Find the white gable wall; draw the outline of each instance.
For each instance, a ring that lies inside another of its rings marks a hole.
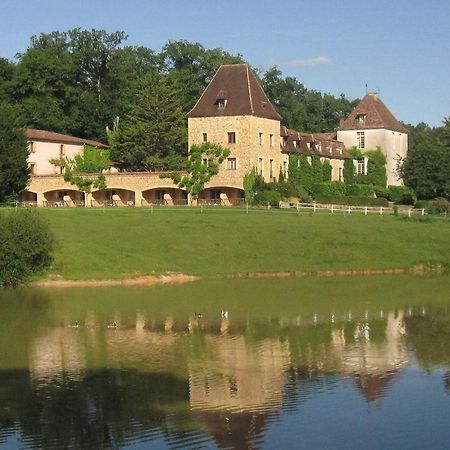
[[[406,158],[408,147],[408,137],[406,133],[384,129],[360,129],[356,130],[337,130],[337,139],[343,142],[347,149],[354,147],[358,147],[358,132],[364,132],[365,142],[365,147],[362,151],[374,150],[378,146],[383,150],[387,160],[386,168],[387,174],[387,185],[402,185],[403,181],[398,179],[397,170],[397,164],[400,159]]]

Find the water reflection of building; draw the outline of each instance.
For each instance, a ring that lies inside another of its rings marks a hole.
[[[244,336],[225,337],[210,335],[206,337],[208,346],[211,350],[211,357],[204,359],[200,358],[189,362],[190,401],[192,409],[213,410],[222,409],[236,412],[241,411],[263,411],[278,407],[281,402],[284,380],[284,375],[289,367],[290,361],[288,344],[278,340],[266,339],[260,342],[254,347],[247,345]]]
[[[91,317],[88,325],[76,329],[66,326],[50,329],[47,334],[34,339],[30,356],[30,374],[37,385],[55,382],[69,376],[72,381],[82,380],[86,369],[105,367],[120,370],[134,370],[140,373],[170,375],[186,387],[184,396],[179,398],[181,408],[187,408],[215,440],[220,448],[251,448],[263,435],[264,430],[284,409],[294,410],[302,404],[304,399],[324,391],[314,374],[332,380],[343,375],[349,377],[368,402],[379,399],[408,360],[404,339],[403,312],[389,314],[377,321],[362,320],[358,322],[310,323],[299,326],[266,323],[252,328],[258,332],[251,334],[244,323],[233,324],[232,320],[212,321],[188,319],[182,320],[171,317],[156,320],[140,315],[134,321],[115,316],[111,320],[117,321],[118,327],[110,329],[95,324],[95,318]],[[381,329],[381,338],[374,339],[375,325]]]

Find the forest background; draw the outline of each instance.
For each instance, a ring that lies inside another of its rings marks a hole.
[[[0,57],[0,108],[6,114],[14,114],[14,125],[47,130],[108,143],[111,147],[111,158],[121,170],[172,170],[184,167],[188,150],[186,114],[194,105],[220,65],[246,62],[242,55],[229,53],[221,48],[205,49],[201,44],[185,41],[170,41],[158,52],[142,46],[126,46],[127,35],[120,31],[110,33],[102,30],[83,30],[79,28],[64,32],[57,31],[31,37],[30,44],[26,51],[16,55],[15,62]],[[350,101],[343,93],[338,97],[307,88],[294,77],[285,77],[276,66],[264,72],[255,69],[269,98],[283,118],[282,125],[304,132],[330,132],[338,127],[340,119],[347,117],[359,100]],[[419,198],[433,198],[439,195],[450,197],[449,167],[450,143],[450,120],[443,118],[443,126],[431,128],[425,122],[415,125],[405,124],[409,131],[409,157],[402,171],[405,182],[415,189]],[[439,180],[433,180],[430,174],[436,174]]]

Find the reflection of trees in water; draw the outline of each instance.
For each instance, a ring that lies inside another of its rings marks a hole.
[[[441,308],[433,309],[429,308],[425,313],[416,314],[405,319],[405,324],[407,335],[407,342],[413,347],[418,362],[426,369],[430,369],[445,364],[450,364],[450,313],[445,309]]]
[[[147,435],[153,430],[160,434],[168,436],[173,432],[167,427],[167,416],[175,411],[179,419],[178,429],[172,424],[173,429],[181,436],[187,427],[193,428],[193,424],[188,423],[188,406],[189,394],[187,382],[173,377],[169,374],[155,374],[141,373],[131,370],[101,370],[86,372],[81,380],[64,379],[57,383],[34,387],[30,382],[28,371],[0,371],[1,428],[6,429],[16,423],[20,428],[22,440],[29,440],[36,446],[43,448],[117,448],[127,440],[140,435]]]
[[[207,320],[153,319],[144,315],[126,322],[118,315],[119,328],[112,330],[98,327],[73,329],[65,325],[29,334],[26,353],[30,370],[0,371],[0,428],[11,431],[19,423],[22,439],[36,439],[41,447],[67,447],[98,448],[122,445],[128,440],[155,434],[176,445],[190,440],[185,437],[206,430],[221,448],[256,448],[270,422],[276,419],[281,411],[296,411],[310,397],[335,388],[344,375],[349,378],[368,403],[384,396],[398,373],[408,361],[406,342],[415,348],[418,361],[426,367],[450,362],[450,331],[448,315],[439,310],[429,311],[423,316],[421,310],[404,313],[400,310],[372,318],[363,317],[343,320],[328,314],[327,320],[304,320],[296,326],[295,320],[272,319],[267,321]],[[106,366],[116,369],[91,369]],[[449,374],[444,379],[448,390]]]

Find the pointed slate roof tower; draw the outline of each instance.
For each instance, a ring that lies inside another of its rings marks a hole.
[[[188,118],[232,116],[240,116],[247,115],[263,118],[277,120],[281,120],[281,116],[278,114],[263,90],[255,74],[248,64],[221,65],[205,90],[193,108],[187,115]]]
[[[375,129],[386,129],[403,133],[408,133],[405,127],[399,122],[375,93],[368,93],[353,110],[347,118],[340,123],[339,130],[352,130]]]

